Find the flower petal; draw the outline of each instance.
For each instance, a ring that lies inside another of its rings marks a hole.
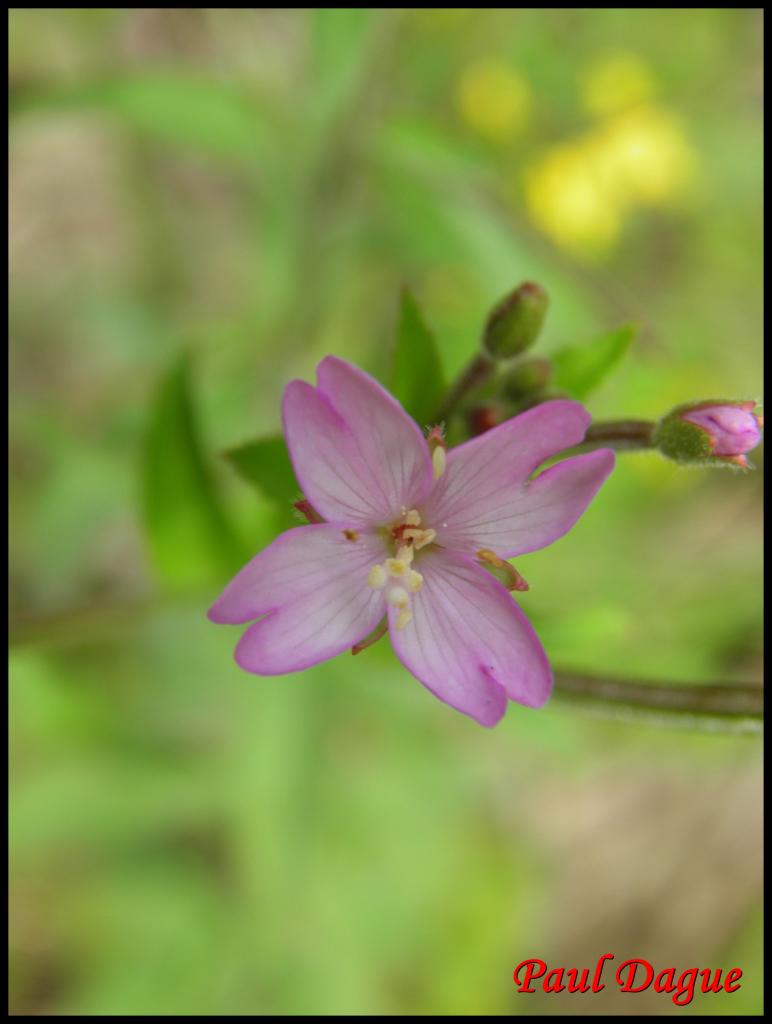
[[[614,453],[607,449],[569,458],[529,482],[528,477],[545,459],[582,441],[590,416],[578,402],[559,400],[539,405],[447,453],[447,468],[423,509],[423,521],[438,531],[437,543],[447,547],[470,552],[489,547],[505,558],[544,547],[568,531],[585,509],[614,465]]]
[[[511,558],[548,546],[568,532],[582,515],[614,466],[615,456],[608,448],[569,458],[551,467],[529,482],[501,488],[495,503],[491,501],[484,510],[476,508],[474,521],[458,522],[454,531],[443,531],[442,542],[457,548],[469,550],[491,549],[504,558]]]
[[[329,356],[317,368],[318,389],[299,381],[292,381],[284,392],[283,409],[285,436],[298,480],[311,504],[327,519],[382,525],[396,518],[402,509],[412,507],[426,496],[432,484],[431,461],[427,444],[418,427],[397,402],[374,379],[351,365]]]
[[[419,569],[423,576],[423,586],[411,599],[412,620],[400,631],[395,628],[398,610],[389,608],[391,640],[400,661],[437,697],[486,726],[495,725],[505,712],[507,697],[530,707],[540,707],[548,699],[552,685],[552,675],[545,653],[526,617],[506,589],[472,560],[458,553],[437,548],[427,550],[420,559]]]
[[[380,537],[340,524],[325,523],[300,527],[286,532],[248,563],[229,585],[209,613],[210,620],[222,623],[242,623],[266,615],[246,631],[237,648],[236,661],[248,671],[268,675],[296,671],[331,657],[361,641],[377,624],[386,612],[383,593],[372,590],[366,581],[369,569],[384,558],[385,548]],[[355,539],[349,539],[344,531],[352,533]]]

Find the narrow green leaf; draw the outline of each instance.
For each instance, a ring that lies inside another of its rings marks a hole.
[[[196,75],[162,72],[148,74],[110,77],[103,80],[56,90],[46,89],[29,90],[15,98],[14,112],[47,108],[60,110],[91,108],[103,110],[140,134],[168,144],[209,153],[217,157],[251,163],[265,159],[271,148],[271,129],[262,112],[252,99],[230,83],[204,79]]]
[[[309,92],[308,101],[317,118],[324,122],[337,112],[356,88],[357,81],[367,63],[370,51],[368,36],[375,15],[372,10],[352,8],[323,8],[314,10],[311,22],[311,52],[310,56],[314,86]]]
[[[283,521],[289,523],[292,518],[292,504],[301,495],[301,489],[297,483],[284,439],[280,436],[245,443],[223,453],[226,459],[244,479],[256,486],[265,497],[272,500],[281,511]]]
[[[143,447],[141,473],[143,522],[153,562],[162,578],[172,586],[181,588],[204,584],[221,578],[241,565],[243,554],[240,544],[217,494],[209,469],[204,458],[191,397],[189,360],[183,356],[162,380],[151,409]]]
[[[411,416],[422,426],[429,426],[431,418],[440,404],[444,390],[444,376],[439,355],[433,335],[424,322],[415,300],[408,290],[403,290],[390,389]]]
[[[557,389],[565,391],[577,399],[584,399],[599,386],[608,374],[617,367],[628,350],[637,331],[637,325],[627,325],[599,337],[587,344],[572,346],[561,349],[551,357],[555,371],[554,384]]]
[[[102,105],[118,113],[137,128],[164,141],[202,149],[225,155],[259,156],[264,128],[256,110],[251,108],[244,95],[229,85],[174,74],[145,76],[115,80],[103,93]]]

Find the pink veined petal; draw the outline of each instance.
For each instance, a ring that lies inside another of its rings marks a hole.
[[[351,365],[333,357],[326,357],[317,368],[318,388],[299,381],[292,381],[284,392],[283,409],[285,436],[298,480],[311,504],[327,519],[382,525],[398,517],[402,508],[411,508],[425,497],[432,485],[431,461],[427,444],[418,427],[395,400],[374,379]]]
[[[331,520],[344,520],[357,524],[375,524],[386,520],[387,495],[371,468],[363,458],[355,437],[324,395],[307,383],[293,380],[285,389],[282,405],[285,437],[297,479],[306,497],[322,517]]]
[[[526,483],[501,487],[497,500],[470,511],[466,523],[459,517],[455,522],[455,528],[442,531],[442,543],[463,550],[476,551],[482,548],[493,550],[502,557],[510,558],[546,547],[564,535],[574,526],[614,467],[615,457],[611,449],[602,449],[572,457],[553,466]]]
[[[302,669],[331,657],[359,642],[373,630],[385,613],[384,595],[368,586],[367,578],[370,567],[383,560],[385,550],[382,538],[345,525],[325,523],[300,527],[285,532],[247,564],[228,586],[209,612],[210,620],[221,623],[244,623],[265,615],[247,630],[237,647],[236,660],[243,669],[262,675],[282,674]],[[355,531],[356,540],[349,540],[344,533],[346,529]]]
[[[423,520],[437,530],[440,545],[473,552],[483,547],[492,549],[504,557],[535,550],[557,539],[574,524],[613,467],[614,455],[607,449],[568,459],[528,483],[528,476],[547,458],[582,441],[590,416],[580,404],[566,399],[541,404],[447,453],[447,468],[423,508]]]
[[[552,686],[552,675],[544,650],[526,617],[507,590],[485,570],[464,555],[439,548],[426,550],[417,565],[424,578],[421,590],[411,596],[412,619],[401,631],[395,628],[398,609],[389,608],[390,632],[393,646],[401,662],[437,697],[486,726],[494,726],[504,714],[508,698],[530,707],[540,707],[548,699]]]

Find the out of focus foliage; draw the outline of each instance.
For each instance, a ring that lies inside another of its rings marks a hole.
[[[594,417],[655,417],[681,401],[715,395],[760,398],[761,254],[761,13],[732,9],[504,10],[15,9],[10,13],[11,415],[11,968],[13,1012],[37,1013],[578,1012],[573,998],[514,997],[510,972],[526,956],[585,966],[606,950],[668,966],[742,966],[744,985],[734,996],[697,996],[695,1011],[753,1014],[761,1009],[759,763],[755,742],[584,718],[556,703],[537,713],[514,707],[493,733],[442,707],[398,666],[386,643],[287,679],[246,677],[230,657],[239,632],[208,624],[204,613],[233,567],[292,523],[293,478],[278,438],[281,388],[330,352],[357,362],[393,386],[420,418],[475,350],[487,310],[521,279],[543,283],[552,301],[538,352],[557,355],[556,387],[584,387]],[[589,671],[675,680],[756,679],[760,672],[760,475],[688,471],[642,453],[626,456],[581,524],[556,546],[518,561],[532,589],[519,597],[555,664]],[[610,987],[594,1003],[599,1012],[667,1012],[666,995],[620,996]],[[424,388],[404,368],[411,358],[420,364]],[[628,348],[612,377],[597,372]]]

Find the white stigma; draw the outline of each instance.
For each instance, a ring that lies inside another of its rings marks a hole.
[[[403,508],[401,519],[390,528],[393,546],[392,551],[396,548],[396,556],[386,557],[383,562],[370,568],[367,577],[367,582],[370,588],[383,591],[387,605],[394,608],[397,613],[393,619],[394,630],[402,630],[412,621],[411,598],[421,590],[424,580],[423,575],[412,568],[416,552],[435,540],[436,530],[423,528],[420,511]],[[442,450],[441,466],[444,471],[444,450]],[[435,468],[439,463],[435,460]]]
[[[393,607],[403,609],[407,607],[409,603],[409,596],[406,590],[401,587],[392,587],[387,594],[387,603]]]
[[[404,535],[407,539],[409,537],[413,539],[413,546],[415,550],[419,550],[425,546],[432,543],[436,537],[436,531],[432,529],[410,529],[404,531]]]

